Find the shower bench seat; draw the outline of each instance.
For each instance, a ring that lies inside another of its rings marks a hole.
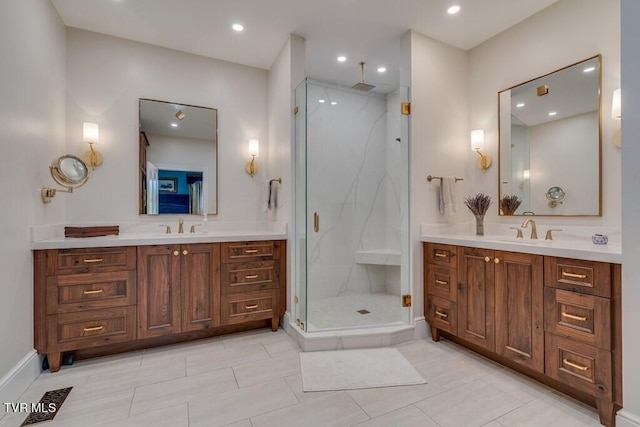
[[[401,255],[400,251],[391,249],[375,249],[373,250],[368,250],[356,251],[355,263],[360,264],[384,265],[393,266],[401,266]]]

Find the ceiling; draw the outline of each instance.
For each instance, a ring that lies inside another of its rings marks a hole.
[[[366,80],[383,89],[388,85],[398,86],[399,38],[409,29],[457,47],[468,50],[559,0],[284,0],[51,0],[66,25],[70,26],[268,70],[291,33],[306,38],[307,76],[321,80],[352,85],[361,80],[359,61],[366,61]],[[455,15],[448,15],[445,10],[453,4],[461,5],[461,11]],[[233,32],[230,27],[235,21],[245,26],[243,33]],[[349,58],[343,64],[336,61],[338,54]],[[380,75],[375,69],[385,65],[387,72]]]
[[[583,114],[598,111],[600,104],[600,64],[599,57],[595,57],[520,85],[509,90],[500,93],[500,99],[509,95],[512,115],[519,124],[526,126],[534,126]],[[541,86],[547,86],[548,93],[543,95],[537,95],[537,88]],[[554,115],[549,115],[552,111],[557,113]]]

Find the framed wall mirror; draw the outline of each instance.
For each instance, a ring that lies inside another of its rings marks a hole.
[[[147,99],[139,99],[139,213],[148,215],[169,214],[217,214],[217,109]]]
[[[602,187],[601,182],[601,56],[597,55],[548,74],[499,92],[499,192],[501,201],[505,196],[518,197],[522,201],[513,215],[577,216],[601,216]],[[499,215],[508,214],[499,205]]]

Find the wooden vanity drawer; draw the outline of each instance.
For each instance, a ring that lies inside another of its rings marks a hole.
[[[455,269],[427,264],[427,291],[429,295],[432,295],[453,301],[457,301],[457,273]]]
[[[609,298],[611,297],[611,265],[607,263],[552,257],[545,257],[545,285],[557,288]]]
[[[48,252],[54,255],[47,261],[50,263],[49,268],[51,275],[58,275],[84,273],[107,271],[132,270],[136,267],[136,247],[114,247],[112,248],[94,248],[72,249],[61,249]]]
[[[222,243],[222,263],[237,262],[256,260],[275,259],[276,249],[273,241],[258,241],[256,242],[244,242]]]
[[[49,336],[53,338],[59,351],[91,347],[107,344],[134,340],[136,336],[136,310],[134,306],[107,309],[91,310],[75,313],[68,313],[49,316],[48,326],[49,330]]]
[[[425,249],[424,258],[427,263],[454,268],[456,267],[456,247],[451,245],[432,243],[427,243]]]
[[[275,265],[273,261],[264,261],[260,262],[239,263],[229,264],[223,264],[221,267],[221,290],[223,294],[256,291],[267,289],[273,289],[279,286],[279,276]]]
[[[251,292],[239,294],[235,294],[223,295],[221,299],[221,319],[224,324],[232,324],[255,320],[270,319],[274,317],[274,310],[277,306],[277,293],[274,291],[262,291],[258,292]]]
[[[611,352],[546,332],[545,337],[545,373],[550,377],[597,397],[610,400],[612,396],[612,356]]]
[[[578,340],[605,350],[611,350],[611,301],[605,298],[557,289],[545,287],[545,330],[554,334]]]
[[[132,305],[136,303],[136,271],[131,271],[52,276],[47,278],[47,314],[65,313],[84,310]]]
[[[431,326],[453,334],[457,334],[457,308],[456,303],[446,299],[430,295],[428,297],[426,311],[426,316]]]

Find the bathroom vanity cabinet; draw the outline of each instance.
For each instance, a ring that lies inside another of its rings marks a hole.
[[[205,243],[199,244],[141,246],[137,248],[138,266],[138,281],[139,285],[137,310],[138,316],[138,338],[147,338],[215,327],[220,325],[219,290],[220,243]]]
[[[34,251],[34,326],[35,346],[38,353],[47,355],[52,373],[59,370],[63,353],[68,352],[80,353],[85,357],[143,348],[264,326],[268,321],[275,332],[286,307],[286,240],[229,242],[38,250]]]
[[[442,335],[497,361],[597,407],[601,423],[608,426],[613,425],[616,410],[622,406],[620,301],[621,287],[621,267],[617,264],[426,242],[424,246],[424,274],[425,316],[431,328],[433,341],[438,341]]]

